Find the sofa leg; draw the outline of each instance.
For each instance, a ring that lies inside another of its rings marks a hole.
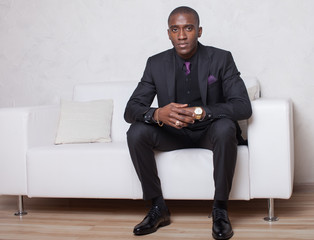
[[[25,212],[24,209],[23,197],[24,196],[20,195],[18,197],[18,212],[17,212],[13,215],[18,216],[22,216],[27,214],[26,210]]]
[[[280,219],[275,216],[274,215],[274,200],[275,199],[271,198],[269,199],[268,200],[268,216],[264,218],[265,221],[272,222],[277,221]]]

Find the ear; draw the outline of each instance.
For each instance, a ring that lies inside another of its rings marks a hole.
[[[201,37],[202,33],[202,27],[199,27],[198,32],[198,37]]]

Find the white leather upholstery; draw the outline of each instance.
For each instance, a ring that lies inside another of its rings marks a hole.
[[[105,198],[133,198],[133,186],[137,180],[135,173],[132,168],[132,163],[129,158],[129,154],[126,142],[119,142],[117,143],[67,144],[61,145],[53,145],[42,147],[38,147],[30,149],[27,154],[28,194],[31,197],[48,197]]]
[[[0,194],[17,195],[27,195],[27,187],[26,164],[27,138],[27,126],[29,114],[29,108],[20,108],[18,109],[0,109],[0,144],[1,148],[0,153]]]
[[[164,196],[169,199],[213,199],[214,195],[213,166],[213,156],[211,151],[204,149],[183,149],[167,152],[158,152],[156,158]],[[232,199],[250,199],[249,178],[249,165],[248,150],[247,146],[239,146],[238,151],[237,164],[235,172],[235,176],[233,182],[233,187],[229,197]]]
[[[270,195],[274,198],[288,198],[291,196],[293,183],[294,169],[294,163],[293,138],[291,102],[289,101],[277,100],[268,100],[260,99],[252,102],[254,113],[249,122],[248,132],[250,157],[250,172],[251,198],[262,198],[266,195]],[[285,118],[285,122],[281,120]]]
[[[127,102],[137,83],[133,82],[107,82],[101,83],[81,84],[75,87],[73,99],[79,101],[112,98],[114,102],[112,129],[112,143],[73,144],[53,145],[58,123],[59,113],[59,106],[46,106],[23,108],[0,109],[0,142],[1,146],[0,157],[0,194],[19,195],[27,195],[31,197],[66,197],[89,198],[130,198],[136,199],[142,197],[141,187],[130,158],[126,142],[126,132],[129,126],[123,119],[123,113]],[[292,105],[289,100],[268,100],[260,99],[252,102],[253,116],[249,121],[248,135],[249,139],[249,146],[239,146],[236,170],[230,199],[272,198],[289,198],[292,192],[293,180],[293,150]],[[214,192],[212,152],[204,149],[185,149],[167,152],[156,152],[156,158],[165,198],[170,199],[212,199]],[[245,79],[247,87],[256,84],[256,79]]]

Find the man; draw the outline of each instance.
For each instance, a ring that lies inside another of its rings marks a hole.
[[[127,104],[124,117],[127,122],[132,123],[127,134],[128,145],[131,157],[142,186],[144,200],[152,200],[152,207],[142,222],[135,226],[134,235],[142,235],[154,232],[160,227],[170,225],[170,214],[163,197],[154,156],[154,150],[167,151],[178,149],[195,147],[213,150],[214,166],[215,195],[212,214],[213,218],[212,234],[215,239],[230,239],[234,234],[227,214],[227,203],[230,191],[236,162],[238,141],[240,137],[237,121],[249,118],[252,112],[250,103],[246,89],[234,62],[231,53],[216,48],[204,46],[197,41],[202,34],[202,29],[199,25],[199,18],[196,11],[188,7],[179,7],[172,11],[168,19],[168,35],[174,48],[161,53],[149,58],[142,78]],[[157,94],[159,108],[152,108],[151,103]]]

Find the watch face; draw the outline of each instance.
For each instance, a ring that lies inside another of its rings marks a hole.
[[[195,114],[202,114],[202,109],[200,108],[195,108],[195,112],[194,110]]]

